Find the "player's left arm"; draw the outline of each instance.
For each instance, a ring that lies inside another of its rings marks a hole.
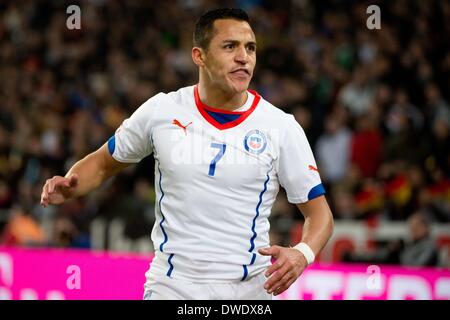
[[[268,248],[260,249],[259,253],[263,255],[269,255],[275,258],[276,262],[271,265],[266,271],[266,276],[269,277],[264,286],[268,293],[272,293],[277,295],[288,289],[297,279],[308,265],[307,260],[303,253],[294,248],[288,248],[275,245]],[[301,243],[306,243],[316,256],[323,248],[332,235],[334,222],[332,214],[324,195],[323,195],[303,203],[297,204],[297,206],[306,219],[303,228]]]

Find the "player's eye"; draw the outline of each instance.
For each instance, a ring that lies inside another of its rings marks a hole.
[[[227,49],[233,49],[234,48],[234,44],[230,44],[232,43],[224,45],[224,48]]]
[[[249,51],[254,52],[256,51],[256,45],[248,45],[248,47],[247,47]]]

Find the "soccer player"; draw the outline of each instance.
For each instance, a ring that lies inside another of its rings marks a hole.
[[[199,69],[199,84],[182,88],[175,92],[157,94],[146,101],[117,129],[113,137],[100,148],[75,164],[64,177],[56,176],[46,181],[42,193],[41,204],[45,207],[51,204],[59,205],[69,199],[87,194],[119,171],[151,154],[155,157],[156,221],[151,234],[155,249],[155,256],[146,275],[144,299],[269,299],[289,288],[324,246],[332,234],[333,220],[312,152],[304,132],[293,116],[285,113],[248,88],[255,67],[257,44],[246,13],[238,9],[217,9],[206,13],[200,17],[195,26],[192,59]],[[290,202],[296,204],[305,218],[301,242],[293,247],[270,246],[268,218],[280,185],[284,187]]]

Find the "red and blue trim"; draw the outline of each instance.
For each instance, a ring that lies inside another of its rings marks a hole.
[[[257,92],[252,90],[247,91],[254,95],[254,99],[252,105],[248,110],[241,112],[224,110],[211,107],[203,103],[200,98],[198,91],[198,84],[194,88],[194,93],[195,103],[201,115],[212,125],[218,129],[222,130],[234,127],[238,125],[244,121],[256,108],[261,98],[261,97]],[[222,123],[215,119],[215,117],[211,113],[221,114],[225,115],[229,115],[229,117],[237,117],[233,120]]]

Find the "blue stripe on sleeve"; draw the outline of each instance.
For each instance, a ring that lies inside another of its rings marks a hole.
[[[308,200],[311,200],[320,196],[326,193],[325,190],[325,189],[322,183],[319,184],[312,188],[308,194]]]
[[[108,149],[110,154],[112,155],[114,153],[115,149],[115,135],[113,135],[108,141]]]

